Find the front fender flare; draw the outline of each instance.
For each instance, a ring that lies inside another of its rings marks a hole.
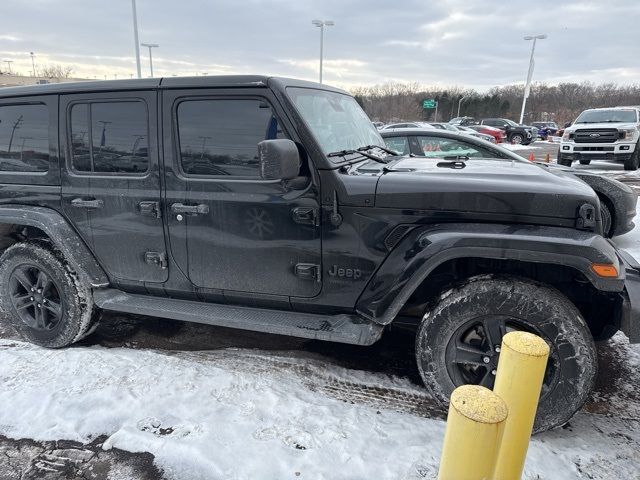
[[[58,211],[48,208],[26,205],[2,205],[0,209],[0,224],[14,224],[34,227],[42,230],[62,253],[82,280],[93,287],[100,287],[109,285],[109,279],[87,246],[65,218]]]
[[[395,247],[371,278],[356,304],[357,312],[372,321],[385,325],[393,320],[414,291],[438,265],[455,258],[481,258],[504,259],[569,266],[581,272],[599,291],[620,292],[624,287],[625,273],[619,262],[615,247],[607,240],[598,234],[565,228],[523,225],[479,224],[439,224],[414,229]],[[597,276],[591,267],[593,263],[614,264],[619,273],[617,278],[604,278]]]

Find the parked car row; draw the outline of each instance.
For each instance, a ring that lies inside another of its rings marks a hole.
[[[382,131],[412,128],[444,129],[466,133],[476,137],[484,139],[493,143],[499,143],[506,142],[527,145],[539,138],[545,139],[550,135],[555,134],[558,129],[556,124],[552,122],[536,122],[540,128],[535,125],[521,125],[511,120],[503,118],[486,118],[478,121],[472,117],[456,117],[446,123],[440,122],[400,122],[383,125],[376,121],[376,127]]]
[[[455,125],[443,122],[406,122],[386,124],[381,124],[381,122],[374,122],[374,125],[381,131],[394,131],[419,128],[422,129],[435,129],[446,130],[458,133],[462,133],[494,143],[502,142],[506,137],[502,131],[498,129],[486,128],[475,129],[473,125],[469,126]]]

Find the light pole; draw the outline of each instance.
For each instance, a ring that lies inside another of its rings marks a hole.
[[[334,22],[330,20],[313,20],[312,24],[320,28],[320,52],[319,75],[319,83],[322,84],[323,68],[323,54],[324,32],[324,26],[333,26]]]
[[[137,78],[141,78],[141,66],[139,46],[138,30],[137,19],[136,0],[132,0],[133,21],[135,50],[136,60],[137,74]]]
[[[13,63],[13,60],[4,60],[5,64],[6,62],[8,66],[8,70],[9,74],[13,73],[11,71],[11,63]]]
[[[529,95],[530,88],[534,67],[534,55],[536,43],[538,39],[542,40],[547,38],[547,34],[541,34],[539,35],[529,36],[525,36],[524,39],[525,41],[533,40],[531,52],[528,72],[525,87],[523,98],[521,113],[519,121],[520,125],[523,123],[526,101]]]
[[[160,46],[158,44],[146,43],[141,43],[141,46],[147,47],[149,51],[150,71],[150,75],[152,79],[153,77],[153,72],[152,53],[152,48],[156,48]]]
[[[35,56],[34,52],[30,52],[31,60],[32,60],[33,76],[36,77],[37,75],[36,76],[35,62],[34,58]]]
[[[461,104],[464,99],[468,98],[468,96],[466,95],[460,98],[458,102],[457,117],[460,117]]]

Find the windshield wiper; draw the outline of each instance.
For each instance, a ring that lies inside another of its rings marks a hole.
[[[377,148],[393,156],[398,156],[398,153],[394,151],[379,145],[368,145],[359,148],[356,150],[360,152],[370,150],[374,148]]]
[[[387,164],[388,162],[377,156],[369,153],[360,149],[350,149],[348,150],[343,150],[327,154],[327,157],[331,157],[344,156],[354,154],[358,154],[377,162],[383,164]]]

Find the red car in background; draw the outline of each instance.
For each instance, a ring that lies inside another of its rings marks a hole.
[[[505,131],[501,129],[484,125],[468,124],[464,127],[470,128],[480,133],[490,135],[494,137],[496,143],[500,143],[505,142],[507,137]]]

